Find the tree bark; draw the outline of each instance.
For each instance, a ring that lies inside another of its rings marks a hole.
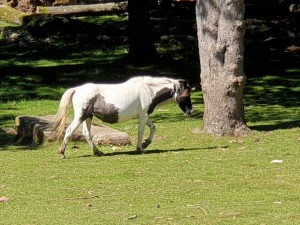
[[[221,136],[237,136],[249,134],[250,130],[246,124],[243,103],[243,91],[246,80],[243,67],[244,35],[244,0],[197,0],[196,11],[199,50],[201,70],[200,76],[205,108],[203,118],[205,131],[214,135]]]
[[[146,64],[150,63],[157,58],[157,52],[155,48],[152,35],[152,31],[150,22],[149,1],[147,0],[128,0],[129,22],[129,57],[131,62],[139,64]]]

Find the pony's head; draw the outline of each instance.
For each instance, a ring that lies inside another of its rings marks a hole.
[[[130,82],[140,82],[141,78],[147,85],[147,86],[151,88],[154,94],[151,104],[149,106],[147,113],[151,114],[156,106],[162,105],[175,100],[183,112],[187,115],[191,115],[193,112],[190,96],[191,89],[189,84],[187,80],[179,79],[174,79],[162,77],[161,78],[145,76],[143,77],[137,77],[130,80]]]
[[[179,88],[176,90],[175,97],[176,101],[178,104],[180,108],[185,114],[186,115],[191,115],[193,112],[191,100],[190,96],[191,90],[190,86],[187,80],[178,80],[179,84]]]

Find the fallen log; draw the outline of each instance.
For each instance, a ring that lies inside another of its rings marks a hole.
[[[79,5],[59,6],[48,7],[42,6],[38,6],[37,9],[37,13],[49,14],[58,15],[73,15],[87,13],[109,13],[124,12],[126,11],[128,6],[128,1],[123,1],[125,2],[109,3],[94,4],[86,5]]]
[[[16,121],[17,139],[21,142],[24,140],[30,140],[36,144],[40,144],[47,140],[48,141],[53,141],[52,131],[53,131],[50,125],[51,121],[53,121],[54,116],[19,116],[14,120]],[[101,145],[113,145],[117,146],[122,145],[128,145],[132,143],[129,136],[127,133],[119,131],[103,125],[93,123],[91,129],[91,135],[94,143]],[[77,141],[81,140],[85,140],[85,138],[82,134],[82,125],[74,133],[71,139]],[[70,124],[71,120],[68,120],[65,128]]]

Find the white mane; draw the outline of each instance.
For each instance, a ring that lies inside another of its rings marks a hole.
[[[178,80],[165,77],[160,77],[142,76],[136,76],[138,77],[134,77],[128,80],[127,82],[144,82],[146,85],[151,86],[155,86],[166,85],[170,84],[171,87],[176,89],[173,91],[177,91],[179,88],[179,84]]]

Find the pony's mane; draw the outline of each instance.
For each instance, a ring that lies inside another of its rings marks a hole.
[[[168,84],[172,84],[176,85],[176,80],[165,77],[159,77],[143,76],[136,76],[138,77],[134,77],[128,80],[127,82],[135,82],[142,81],[146,84],[150,86],[157,85]]]

